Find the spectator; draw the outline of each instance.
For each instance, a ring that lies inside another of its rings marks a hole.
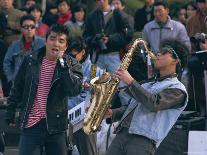
[[[4,36],[4,40],[8,46],[14,41],[16,41],[20,36],[20,25],[19,23],[20,19],[24,14],[23,12],[19,10],[14,8],[13,5],[13,0],[0,0],[2,10],[5,14],[5,16],[7,20],[7,26],[6,30],[3,35]]]
[[[197,8],[196,3],[194,2],[190,2],[188,3],[186,9],[187,7],[186,15],[187,13],[187,22],[191,17],[191,16],[195,15]]]
[[[112,0],[111,4],[113,8],[114,7],[115,9],[124,10],[125,6],[125,2],[122,0]]]
[[[69,109],[73,108],[74,107],[84,101],[87,101],[87,98],[90,98],[90,82],[92,78],[98,77],[103,74],[103,70],[99,69],[101,68],[96,67],[91,63],[89,54],[86,50],[86,46],[82,38],[80,37],[78,37],[73,40],[70,45],[70,55],[75,58],[82,64],[83,82],[83,88],[81,92],[78,96],[69,98],[68,103]],[[90,135],[86,135],[88,134],[84,133],[83,129],[80,129],[73,134],[74,138],[74,142],[77,147],[80,154],[83,155],[98,155],[96,144],[96,134]],[[95,75],[92,75],[92,67],[95,67]]]
[[[19,10],[21,10],[25,12],[25,14],[28,14],[30,9],[33,5],[36,5],[36,0],[25,0],[25,4],[23,8]]]
[[[35,51],[40,48],[44,46],[45,43],[43,39],[39,37],[35,36],[35,21],[34,17],[30,15],[25,15],[27,16],[23,16],[20,21],[22,36],[22,38],[16,41],[11,45],[9,47],[5,57],[3,65],[4,69],[4,71],[8,80],[8,81],[13,83],[17,73],[20,67],[25,56],[26,55],[30,54],[33,51]]]
[[[30,14],[35,18],[36,34],[38,36],[45,37],[46,34],[49,28],[47,25],[48,24],[45,24],[41,21],[42,11],[41,7],[39,5],[35,5],[31,7],[29,11],[29,15]]]
[[[187,17],[186,11],[186,8],[185,7],[181,7],[179,10],[178,17],[178,21],[184,25],[185,27],[186,23]]]
[[[50,2],[48,3],[47,4],[46,10],[44,16],[43,14],[42,22],[48,25],[49,28],[52,24],[53,24],[57,22],[58,16],[57,14],[58,10],[56,4]]]
[[[166,39],[176,39],[180,42],[184,43],[189,49],[190,51],[191,47],[190,40],[188,36],[185,28],[184,25],[176,21],[172,20],[169,16],[169,9],[166,3],[164,2],[155,2],[154,5],[153,9],[154,11],[153,12],[155,19],[144,26],[143,34],[143,38],[148,42],[151,48],[154,52],[158,52],[159,51],[160,43],[161,42]]]
[[[135,22],[134,29],[135,27],[135,31],[142,31],[144,27],[145,24],[153,20],[154,16],[153,18],[153,12],[152,8],[153,6],[154,0],[145,0],[145,4],[143,8],[142,6],[142,8],[137,10],[134,17]]]
[[[133,17],[125,12],[125,2],[122,0],[112,0],[111,5],[113,9],[114,6],[114,9],[117,9],[121,11],[123,11],[127,14],[124,16],[128,16],[129,23],[134,25],[134,21]]]
[[[191,74],[190,73],[189,86],[189,103],[192,104],[195,111],[195,106],[197,107],[196,110],[199,112],[200,116],[206,116],[206,96],[205,91],[206,93],[205,87],[204,70],[206,70],[207,66],[207,39],[204,39],[199,41],[199,46],[196,51],[201,51],[198,53],[192,53],[192,55],[189,60],[188,66]],[[191,108],[190,110],[192,110]]]
[[[72,8],[72,16],[71,21],[66,22],[65,24],[68,28],[69,30],[70,38],[73,38],[82,37],[83,33],[84,26],[86,15],[86,11],[84,6],[80,4],[77,5]]]
[[[187,23],[186,27],[187,29],[188,34],[190,37],[194,37],[196,34],[197,33],[203,33],[201,32],[207,33],[207,0],[196,0],[196,3],[198,8],[195,15],[192,16]]]
[[[59,24],[63,24],[63,25],[67,22],[71,20],[72,16],[70,8],[71,8],[70,6],[70,2],[69,4],[68,0],[57,0],[56,5],[57,3],[59,16],[57,21]]]
[[[115,9],[116,10],[112,10],[109,4],[109,0],[101,0],[97,2],[99,6],[99,7],[91,13],[89,15],[87,19],[86,20],[85,26],[84,37],[85,39],[92,56],[91,58],[93,63],[95,63],[100,67],[105,69],[110,72],[114,72],[116,70],[120,63],[119,51],[123,48],[131,41],[133,33],[133,25],[129,22],[128,17],[123,11]]]

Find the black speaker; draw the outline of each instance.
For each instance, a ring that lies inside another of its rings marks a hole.
[[[203,117],[194,117],[186,120],[178,120],[176,123],[170,131],[167,136],[160,145],[157,150],[155,154],[158,155],[186,155],[188,150],[188,134],[190,130],[202,131],[205,130],[205,118]]]

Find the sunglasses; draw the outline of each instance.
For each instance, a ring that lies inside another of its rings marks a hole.
[[[35,25],[24,25],[21,27],[28,30],[29,29],[35,29]]]

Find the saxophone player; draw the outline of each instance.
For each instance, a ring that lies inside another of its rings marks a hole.
[[[188,49],[186,46],[175,40],[166,40],[161,43],[160,51],[157,55],[156,59],[154,63],[155,68],[158,72],[157,77],[142,84],[136,81],[136,79],[130,75],[130,73],[126,70],[119,69],[114,73],[119,79],[128,85],[127,88],[120,92],[120,96],[124,96],[128,98],[122,105],[126,105],[118,109],[110,109],[106,112],[105,116],[114,121],[120,120],[120,123],[114,132],[117,134],[106,153],[106,155],[119,155],[117,154],[126,155],[153,155],[156,149],[160,144],[175,123],[179,116],[187,105],[188,96],[185,88],[183,84],[178,80],[177,76],[179,73],[181,68],[183,68],[186,62],[186,56]]]

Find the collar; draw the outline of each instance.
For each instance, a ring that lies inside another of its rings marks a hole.
[[[168,78],[173,78],[178,76],[177,73],[172,73],[165,76],[161,77],[159,77],[159,74],[157,74],[153,77],[147,80],[141,81],[140,84],[151,82],[156,83],[158,80],[159,82],[164,80]]]
[[[160,26],[157,21],[154,20],[154,24],[152,24],[151,30],[160,29],[170,29],[172,32],[173,28],[173,25],[171,21],[172,21],[169,15],[168,18],[168,19],[165,25],[164,23],[162,28],[161,26]]]
[[[160,75],[155,76],[154,80],[157,81],[162,81],[168,78],[172,78],[177,77],[177,73],[172,73],[165,76],[161,77],[158,76]]]

